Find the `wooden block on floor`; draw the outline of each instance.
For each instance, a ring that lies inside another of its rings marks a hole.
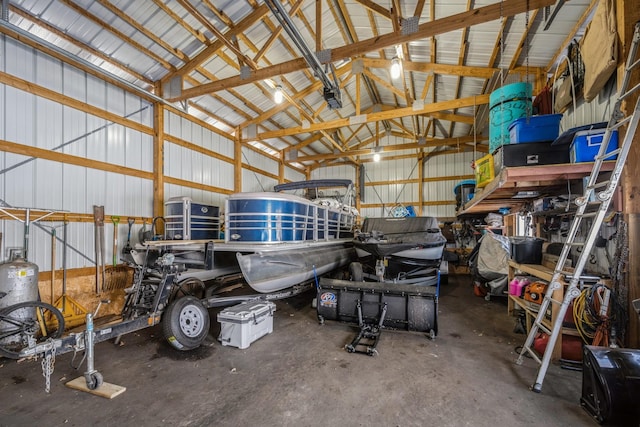
[[[126,391],[126,387],[120,386],[105,382],[99,387],[95,390],[91,390],[87,387],[85,378],[82,376],[77,378],[66,383],[65,385],[71,388],[82,391],[90,393],[98,396],[107,398],[112,399]]]

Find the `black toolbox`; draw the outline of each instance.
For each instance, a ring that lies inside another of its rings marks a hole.
[[[503,145],[494,152],[494,168],[496,173],[503,167],[532,166],[553,164],[570,163],[568,146],[564,145],[557,146],[553,146],[551,142],[535,142],[533,143],[524,143]]]

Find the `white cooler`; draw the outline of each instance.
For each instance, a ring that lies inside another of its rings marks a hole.
[[[238,305],[226,308],[217,314],[217,319],[221,326],[221,330],[218,340],[225,346],[232,346],[244,349],[248,347],[251,343],[273,331],[273,314],[276,310],[276,306],[273,302],[267,301],[249,301]]]

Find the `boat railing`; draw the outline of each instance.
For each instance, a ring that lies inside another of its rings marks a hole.
[[[226,235],[227,241],[244,242],[262,242],[266,243],[308,241],[324,241],[339,238],[342,228],[340,212],[320,206],[309,204],[307,210],[307,214],[285,213],[269,212],[271,213],[255,212],[227,213],[226,218]]]

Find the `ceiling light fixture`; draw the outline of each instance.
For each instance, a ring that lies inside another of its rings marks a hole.
[[[394,57],[391,62],[390,74],[392,79],[397,79],[400,77],[401,71],[401,65],[400,61],[398,57]]]
[[[274,102],[277,104],[281,104],[283,101],[284,96],[282,88],[280,85],[276,85],[274,95]]]
[[[380,154],[382,151],[382,147],[381,147],[378,145],[376,145],[372,150],[374,154],[373,156],[373,160],[374,162],[378,162],[381,160],[381,156]]]

